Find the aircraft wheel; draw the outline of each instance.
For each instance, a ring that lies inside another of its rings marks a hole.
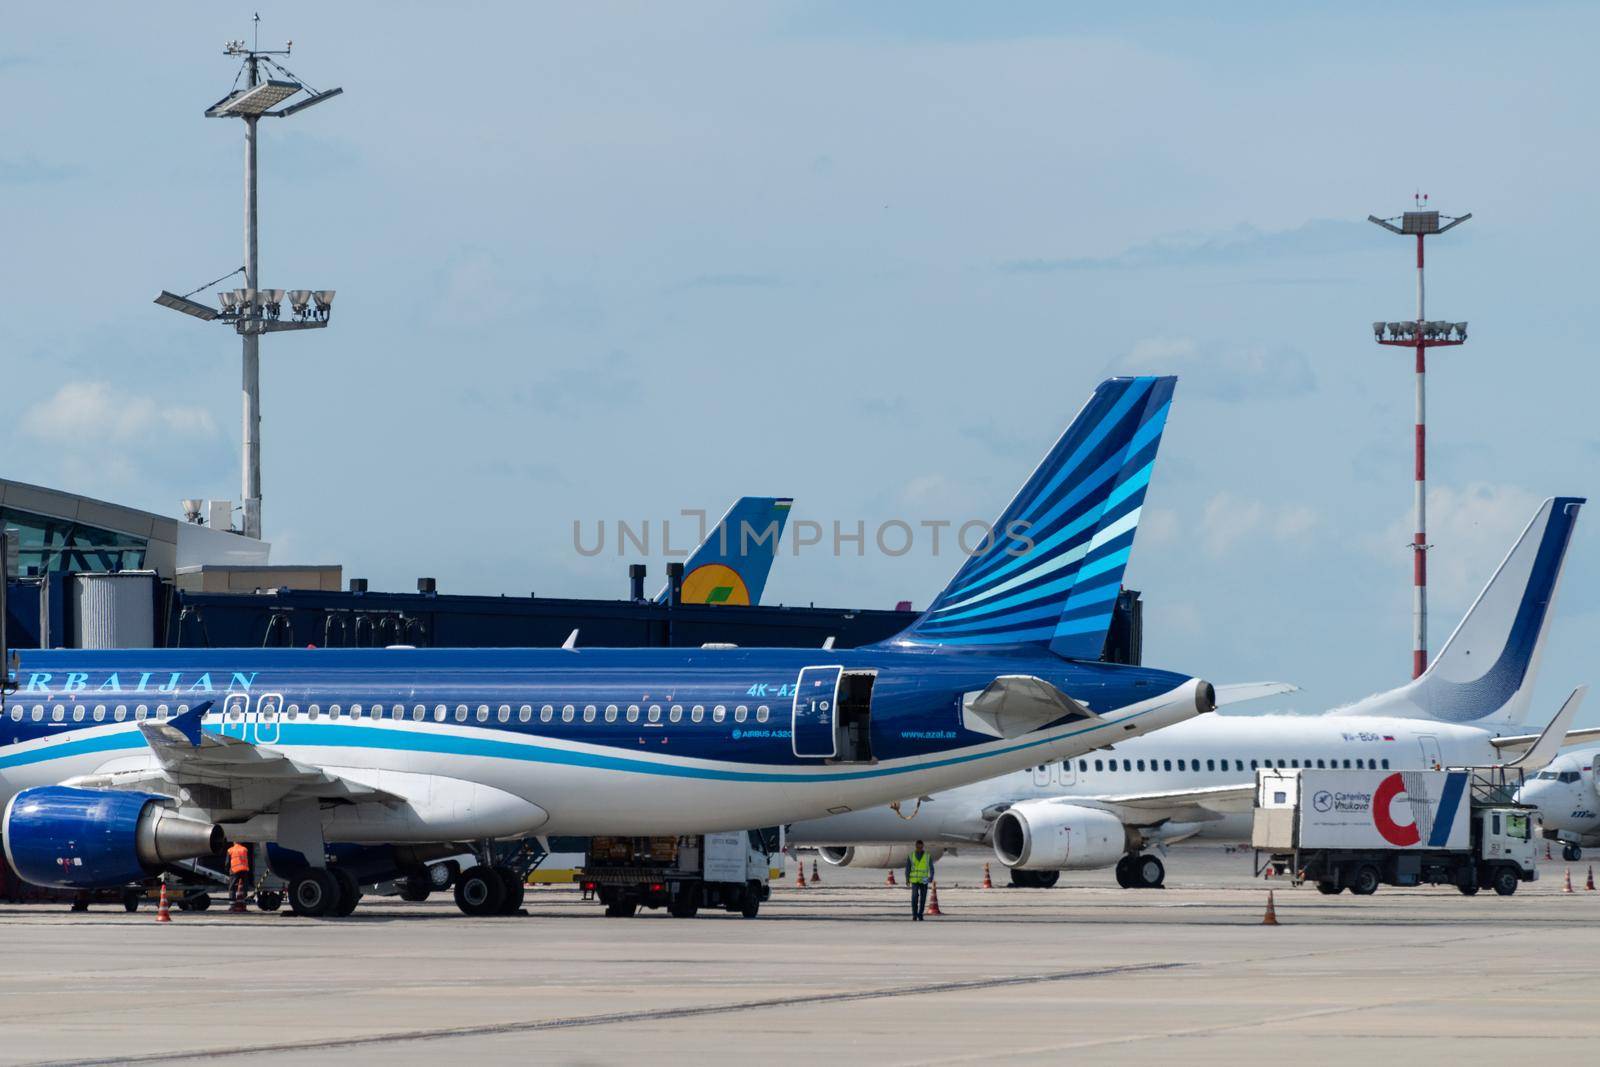
[[[341,868],[333,868],[331,872],[338,886],[338,898],[334,908],[329,913],[336,917],[348,917],[356,908],[362,896],[359,886],[353,876]]]
[[[1158,856],[1147,854],[1140,854],[1133,862],[1130,867],[1135,886],[1142,888],[1164,888],[1165,866]]]
[[[427,869],[432,889],[436,891],[441,891],[451,888],[459,876],[461,869],[459,863],[454,860],[448,860],[443,862],[431,865]]]
[[[263,890],[257,894],[255,903],[259,910],[266,912],[275,912],[281,909],[283,902],[283,896],[279,891]]]
[[[515,915],[523,906],[525,897],[526,883],[514,870],[508,867],[499,866],[492,869],[501,880],[504,887],[504,898],[500,907],[496,913],[504,915]]]
[[[212,901],[209,895],[205,893],[197,893],[188,898],[187,903],[188,909],[193,911],[202,912],[208,910],[211,905]]]
[[[288,892],[291,909],[298,917],[320,918],[331,914],[339,899],[339,886],[333,875],[325,869],[313,868],[298,875],[289,883]]]
[[[477,865],[461,873],[456,880],[454,889],[457,906],[465,914],[472,916],[490,916],[498,914],[506,893],[505,884],[493,868]]]
[[[1491,874],[1491,884],[1496,893],[1503,896],[1509,896],[1515,893],[1520,880],[1515,870],[1509,866],[1500,866]]]
[[[410,902],[422,902],[427,900],[434,888],[433,880],[429,873],[417,872],[407,876],[401,883],[398,896],[403,900]]]
[[[122,901],[125,911],[132,913],[137,911],[143,895],[141,890],[129,889],[124,892]]]
[[[1562,854],[1563,859],[1568,862],[1577,862],[1581,860],[1582,856],[1582,852],[1581,847],[1573,844],[1567,844],[1563,846]]]
[[[1115,869],[1115,877],[1120,887],[1126,889],[1134,888],[1136,884],[1132,868],[1135,857],[1131,855],[1124,855],[1117,863]]]
[[[1362,865],[1355,872],[1350,881],[1350,891],[1356,895],[1371,895],[1375,893],[1381,881],[1377,868],[1371,865]]]

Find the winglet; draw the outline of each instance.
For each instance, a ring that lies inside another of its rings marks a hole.
[[[1529,770],[1543,767],[1553,759],[1566,740],[1566,733],[1582,702],[1587,693],[1587,685],[1579,685],[1571,694],[1529,750],[1516,760],[1506,765],[1507,769]]]
[[[167,725],[177,730],[196,748],[200,748],[204,715],[212,708],[214,702],[208,700],[197,705],[188,711],[168,721]]]
[[[576,650],[576,646],[579,632],[575,627],[561,645],[562,650]]]

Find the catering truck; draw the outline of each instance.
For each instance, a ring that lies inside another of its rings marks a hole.
[[[700,835],[639,837],[599,836],[590,839],[579,883],[585,895],[599,899],[608,917],[630,917],[641,907],[666,908],[673,917],[692,918],[701,907],[718,908],[753,919],[770,893],[769,880],[771,863],[780,850],[780,834],[777,828]]]
[[[1371,894],[1381,885],[1447,884],[1470,896],[1487,887],[1502,895],[1514,894],[1519,882],[1535,880],[1538,876],[1531,828],[1533,808],[1510,801],[1515,789],[1498,776],[1465,769],[1430,771],[1382,771],[1302,768],[1258,771],[1252,840],[1260,864],[1301,882],[1313,882],[1324,894]]]

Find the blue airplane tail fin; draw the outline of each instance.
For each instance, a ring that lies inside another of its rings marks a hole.
[[[1094,660],[1101,656],[1176,383],[1175,377],[1132,377],[1104,381],[992,528],[987,544],[966,560],[950,584],[898,641],[967,646],[1039,644],[1066,658]]]
[[[1515,725],[1525,718],[1551,618],[1550,610],[1583,498],[1557,497],[1545,500],[1455,630],[1422,675],[1395,693],[1427,718],[1460,723]],[[1391,710],[1388,701],[1379,701],[1376,710]]]
[[[716,525],[710,528],[705,538],[685,563],[681,594],[683,603],[752,605],[759,604],[792,504],[792,498],[746,497],[739,498]],[[670,592],[664,587],[655,599],[664,603]]]

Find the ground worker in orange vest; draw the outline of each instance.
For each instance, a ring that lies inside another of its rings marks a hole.
[[[930,885],[934,877],[934,868],[932,856],[924,851],[924,841],[918,840],[906,863],[906,882],[910,886],[912,895],[912,917],[914,921],[922,921]]]
[[[241,901],[248,895],[250,878],[251,849],[246,844],[235,843],[228,849],[229,871],[231,877],[230,900]]]

